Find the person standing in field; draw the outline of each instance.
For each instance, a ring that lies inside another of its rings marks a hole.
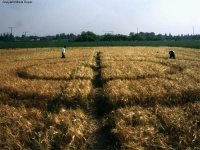
[[[175,58],[175,52],[172,50],[169,51],[170,58],[176,59]]]
[[[65,58],[65,51],[66,47],[65,45],[62,49],[62,58]]]

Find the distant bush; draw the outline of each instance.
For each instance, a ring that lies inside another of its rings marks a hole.
[[[161,46],[178,47],[195,48],[200,49],[200,41],[194,40],[190,40],[182,41],[184,40],[176,41],[105,41],[87,42],[70,42],[67,40],[63,40],[59,41],[27,41],[21,42],[23,41],[7,42],[0,42],[0,49],[19,48],[36,48],[55,47],[61,47],[64,45],[66,45],[68,47],[89,47],[108,46]]]

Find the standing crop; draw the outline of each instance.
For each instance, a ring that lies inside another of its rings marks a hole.
[[[101,47],[89,48],[85,47],[83,48],[67,48],[65,59],[61,59],[60,49],[56,48],[32,49],[1,50],[0,57],[0,149],[110,149],[200,149],[200,104],[199,100],[200,96],[200,82],[199,69],[200,55],[199,50],[173,47],[176,52],[176,60],[169,59],[168,52],[172,47]]]

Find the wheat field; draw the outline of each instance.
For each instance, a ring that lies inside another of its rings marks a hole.
[[[152,149],[196,149],[200,149],[200,76],[199,72],[200,64],[200,51],[195,49],[171,47],[93,47],[75,48],[66,48],[66,58],[61,60],[61,48],[26,49],[0,50],[0,149],[92,149],[131,149],[135,150]],[[168,51],[173,49],[176,53],[176,59],[169,59]]]

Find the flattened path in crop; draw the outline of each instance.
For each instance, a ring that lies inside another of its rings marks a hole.
[[[101,57],[100,59],[101,52],[97,52],[96,57],[96,67],[93,68],[95,75],[93,81],[93,96],[92,101],[90,105],[90,109],[91,125],[92,123],[95,127],[94,130],[91,134],[88,141],[89,141],[88,149],[102,150],[103,149],[109,149],[112,147],[110,142],[109,133],[109,128],[103,125],[102,121],[103,119],[104,114],[105,114],[107,109],[106,108],[104,100],[103,88],[103,84],[101,80]]]

